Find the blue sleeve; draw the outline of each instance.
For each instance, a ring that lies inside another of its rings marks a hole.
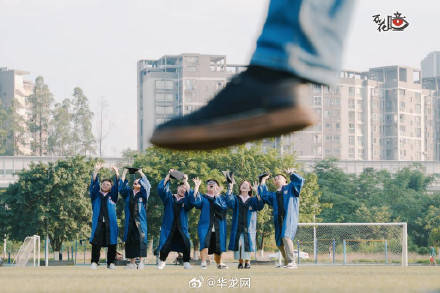
[[[95,180],[94,180],[92,174],[91,181],[89,188],[89,194],[92,201],[97,197],[100,190],[100,182],[98,174]]]
[[[119,193],[123,196],[121,197],[125,198],[129,195],[130,191],[130,187],[128,185],[128,181],[127,179],[123,181],[120,178],[119,181]]]
[[[289,189],[291,192],[295,197],[299,197],[300,193],[305,181],[306,180],[297,174],[293,173],[290,176],[291,183],[290,181],[289,185]]]
[[[110,196],[113,202],[116,203],[118,199],[119,189],[119,178],[116,176],[115,176],[113,181],[113,185],[110,192]]]
[[[151,185],[147,177],[145,176],[143,176],[139,181],[139,182],[141,186],[141,196],[147,201],[150,195],[151,187]]]
[[[203,203],[202,198],[199,191],[195,196],[194,194],[194,190],[191,189],[189,193],[189,201],[191,204],[193,206],[198,209],[201,209]]]
[[[255,196],[250,199],[250,204],[253,209],[258,211],[263,209],[264,207],[264,202],[262,198],[260,200]]]
[[[162,179],[159,184],[158,187],[158,193],[163,203],[166,204],[166,203],[172,196],[172,194],[169,188],[170,183],[168,180],[166,184],[165,185],[164,179]]]
[[[264,203],[269,204],[267,205],[273,206],[273,193],[269,192],[266,185],[259,185],[258,189],[258,193],[262,199]]]
[[[234,209],[235,208],[236,200],[234,195],[232,194],[232,190],[230,190],[228,189],[225,195],[222,195],[223,198],[228,208]]]

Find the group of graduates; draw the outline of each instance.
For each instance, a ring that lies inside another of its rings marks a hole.
[[[210,179],[206,181],[206,193],[202,194],[199,190],[202,181],[198,178],[193,178],[194,188],[190,186],[187,175],[171,168],[165,178],[161,180],[158,186],[158,194],[164,207],[159,243],[157,250],[159,255],[158,269],[164,269],[166,260],[171,250],[183,254],[183,264],[185,269],[190,269],[190,238],[188,230],[188,212],[193,208],[199,209],[198,235],[200,243],[201,268],[206,270],[208,256],[213,254],[218,269],[228,268],[222,261],[222,253],[226,251],[226,215],[228,208],[233,210],[232,223],[228,249],[234,252],[234,259],[239,260],[238,269],[250,268],[250,254],[256,250],[256,232],[257,212],[267,204],[272,207],[276,243],[284,259],[284,264],[276,267],[296,268],[293,240],[297,229],[299,217],[299,196],[305,180],[291,169],[285,170],[290,177],[290,184],[284,174],[278,174],[273,177],[276,191],[269,191],[265,182],[271,175],[267,173],[260,174],[258,183],[245,180],[239,185],[239,194],[233,194],[233,186],[235,182],[232,172],[224,172],[228,185],[227,190],[224,194],[218,180]],[[125,168],[120,178],[118,168],[112,167],[115,173],[115,180],[105,179],[100,182],[98,174],[103,164],[97,164],[93,173],[89,190],[93,208],[91,240],[92,248],[92,270],[98,267],[101,247],[107,247],[107,266],[110,270],[115,268],[116,249],[118,230],[116,215],[116,203],[120,193],[124,200],[125,223],[124,228],[125,255],[130,261],[127,265],[128,269],[143,269],[147,250],[147,202],[150,194],[151,184],[140,168]],[[132,174],[138,173],[141,177],[135,180],[130,187],[126,176],[128,172]],[[172,178],[180,180],[175,195],[170,189],[170,182]],[[136,266],[136,257],[141,261]]]

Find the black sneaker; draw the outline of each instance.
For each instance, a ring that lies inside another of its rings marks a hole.
[[[244,269],[250,269],[251,268],[250,263],[245,263]]]
[[[171,120],[157,127],[151,139],[151,143],[158,146],[174,149],[211,149],[228,146],[266,137],[271,137],[302,129],[315,123],[314,115],[311,110],[299,104],[299,97],[309,97],[308,91],[309,87],[307,82],[291,74],[255,66],[251,66],[244,72],[235,77],[204,107],[188,115]]]
[[[243,264],[241,263],[238,264],[238,269],[243,269]]]

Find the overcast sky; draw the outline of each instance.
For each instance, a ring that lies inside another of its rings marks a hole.
[[[70,1],[52,0],[0,0],[0,67],[30,71],[29,80],[41,74],[58,100],[71,96],[74,87],[81,87],[90,100],[92,110],[97,111],[99,99],[103,97],[109,102],[108,111],[111,127],[105,142],[104,156],[118,156],[122,150],[127,148],[136,149],[136,62],[140,59],[154,59],[166,54],[198,53],[227,55],[227,63],[247,64],[264,21],[268,4],[266,0],[92,0],[74,0]],[[433,0],[367,0],[358,1],[352,16],[347,42],[343,67],[352,70],[366,70],[370,67],[390,65],[406,65],[419,68],[421,60],[431,51],[440,50],[440,39],[438,35],[438,14],[440,10],[440,2]],[[372,14],[391,15],[397,10],[405,16],[410,24],[404,32],[379,32],[372,20]]]

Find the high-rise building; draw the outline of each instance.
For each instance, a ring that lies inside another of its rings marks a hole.
[[[27,97],[31,95],[33,90],[33,83],[23,78],[30,73],[20,70],[11,70],[4,67],[0,69],[0,95],[1,107],[9,107],[14,102],[16,113],[24,118],[22,124],[25,121],[28,111]],[[24,137],[25,142],[21,144],[8,141],[6,143],[9,155],[29,155],[31,152],[28,141],[29,137]],[[11,140],[15,138],[17,134],[11,134],[13,135],[8,139]]]
[[[244,66],[227,64],[225,55],[182,54],[180,55],[166,55],[157,60],[140,60],[137,65],[138,79],[138,96],[137,100],[138,110],[138,150],[142,150],[149,146],[149,140],[153,132],[155,126],[177,116],[181,116],[189,113],[199,108],[207,103],[227,82],[231,77],[245,68]]]
[[[435,122],[435,112],[436,98],[432,90],[422,88],[420,77],[420,71],[409,67],[397,66],[371,68],[368,72],[342,71],[338,85],[330,88],[325,86],[313,85],[309,105],[314,109],[319,121],[317,125],[291,135],[283,136],[279,145],[282,151],[294,151],[300,159],[316,159],[332,157],[342,160],[434,160],[436,156],[434,147],[436,130],[438,126]]]
[[[435,128],[432,140],[433,141],[434,159],[440,161],[440,51],[430,52],[421,62],[422,72],[422,86],[424,89],[431,90],[434,94],[432,101],[432,111],[433,117],[432,122],[435,126]],[[428,126],[432,121],[427,122]]]

